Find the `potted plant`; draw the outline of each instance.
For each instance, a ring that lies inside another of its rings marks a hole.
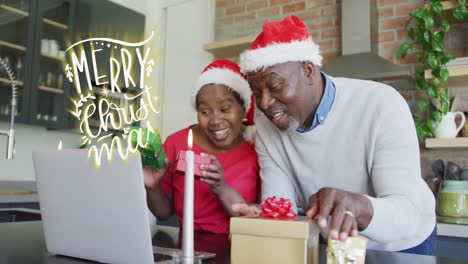
[[[414,115],[418,137],[421,141],[426,137],[434,137],[436,126],[448,112],[450,104],[447,87],[445,85],[449,77],[449,72],[446,67],[447,63],[455,58],[455,56],[448,54],[444,47],[445,34],[450,30],[450,24],[443,12],[442,0],[428,0],[426,4],[410,13],[405,28],[410,40],[402,43],[397,53],[397,57],[405,57],[412,51],[416,49],[421,50],[413,56],[419,63],[415,71],[416,75],[416,87],[427,94],[427,98],[423,99],[419,101],[419,109],[421,112],[421,116]],[[467,0],[457,0],[455,8],[452,9],[452,15],[459,21],[468,21],[468,12],[466,6]],[[425,78],[425,70],[430,70],[433,78],[427,79]],[[431,107],[429,101],[433,102],[436,107]]]

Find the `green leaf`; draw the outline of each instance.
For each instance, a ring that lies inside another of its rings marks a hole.
[[[430,33],[428,31],[424,31],[423,36],[423,40],[427,43],[422,43],[425,44],[430,44],[431,39],[430,38]]]
[[[430,30],[432,29],[434,25],[434,21],[432,17],[430,16],[426,17],[424,19],[424,24],[426,29]]]
[[[433,47],[432,45],[434,51],[442,53],[444,52],[444,45],[443,41],[442,43],[440,42],[436,42],[438,43],[434,43]]]
[[[426,100],[420,100],[419,103],[419,108],[420,112],[425,112],[427,109],[428,105]]]
[[[440,67],[435,67],[431,72],[431,74],[435,77],[440,77],[440,73],[441,69]]]
[[[428,63],[431,68],[435,68],[437,65],[437,61],[436,57],[432,54],[428,54]]]
[[[442,13],[443,8],[441,3],[440,2],[436,2],[432,4],[432,8],[435,13],[439,15],[443,14]]]
[[[445,65],[452,60],[456,58],[454,55],[448,54],[449,55],[442,56],[441,61],[441,65]]]
[[[466,1],[467,0],[458,0],[459,5],[463,6],[464,4],[465,6]]]
[[[437,126],[437,124],[434,120],[430,119],[429,118],[426,122],[425,132],[428,134],[432,134]]]
[[[444,35],[440,32],[436,32],[438,31],[434,32],[434,40],[438,42],[439,42],[439,43],[444,41]]]
[[[428,9],[424,6],[424,7],[419,8],[413,11],[409,14],[411,18],[412,17],[418,19],[422,19],[425,15],[426,14],[428,13]]]
[[[440,76],[442,80],[443,83],[447,82],[449,77],[449,71],[445,68],[444,68],[440,70]]]
[[[402,58],[406,56],[412,48],[413,46],[413,44],[408,42],[404,42],[400,47],[397,52],[397,57]]]
[[[434,117],[436,122],[439,123],[442,119],[442,115],[440,111],[436,110],[435,109],[432,113],[432,114]]]
[[[430,119],[429,118],[426,122],[427,130],[429,133],[432,133],[437,126],[437,124],[434,120]]]
[[[448,112],[449,107],[450,103],[448,95],[448,91],[446,88],[445,90],[440,96],[441,108],[443,116],[444,115]]]
[[[416,87],[419,89],[425,90],[427,86],[427,80],[424,78],[417,78],[416,81]]]
[[[424,139],[425,135],[423,128],[424,125],[422,124],[418,124],[416,128],[416,129],[418,136],[419,141],[421,141],[421,143]]]
[[[418,67],[415,71],[418,76],[424,76],[424,69],[419,68]]]
[[[422,55],[421,54],[417,54],[413,56],[415,57],[414,58],[418,61],[422,61]]]
[[[438,93],[437,88],[432,85],[429,85],[427,89],[427,91],[428,95],[432,98],[436,98],[438,97]]]
[[[407,31],[407,33],[410,39],[414,40],[414,28],[408,28]]]
[[[439,87],[440,85],[440,79],[434,76],[432,79],[432,84],[433,82],[434,86]]]
[[[450,28],[450,24],[446,19],[442,19],[441,23],[442,25],[442,30],[445,34],[446,33],[448,32]]]
[[[457,20],[462,21],[464,20],[465,14],[464,15],[465,11],[462,9],[466,9],[465,10],[467,9],[462,6],[458,6],[454,9],[453,14],[453,15]]]

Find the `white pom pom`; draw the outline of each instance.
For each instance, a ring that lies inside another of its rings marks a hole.
[[[245,140],[250,143],[254,144],[255,142],[256,131],[256,127],[254,126],[247,126],[243,134]]]

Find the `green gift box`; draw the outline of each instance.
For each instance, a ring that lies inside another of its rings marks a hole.
[[[162,169],[166,158],[166,154],[164,150],[162,141],[158,130],[153,129],[149,130],[146,128],[141,128],[137,126],[133,126],[130,133],[131,139],[132,147],[138,146],[138,150],[139,150],[142,156],[142,161],[144,165],[158,170]],[[141,138],[138,137],[139,134]]]

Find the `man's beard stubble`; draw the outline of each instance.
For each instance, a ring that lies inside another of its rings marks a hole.
[[[296,133],[296,130],[299,128],[300,124],[298,120],[288,115],[289,125],[287,129],[283,131],[283,133],[292,134]]]

